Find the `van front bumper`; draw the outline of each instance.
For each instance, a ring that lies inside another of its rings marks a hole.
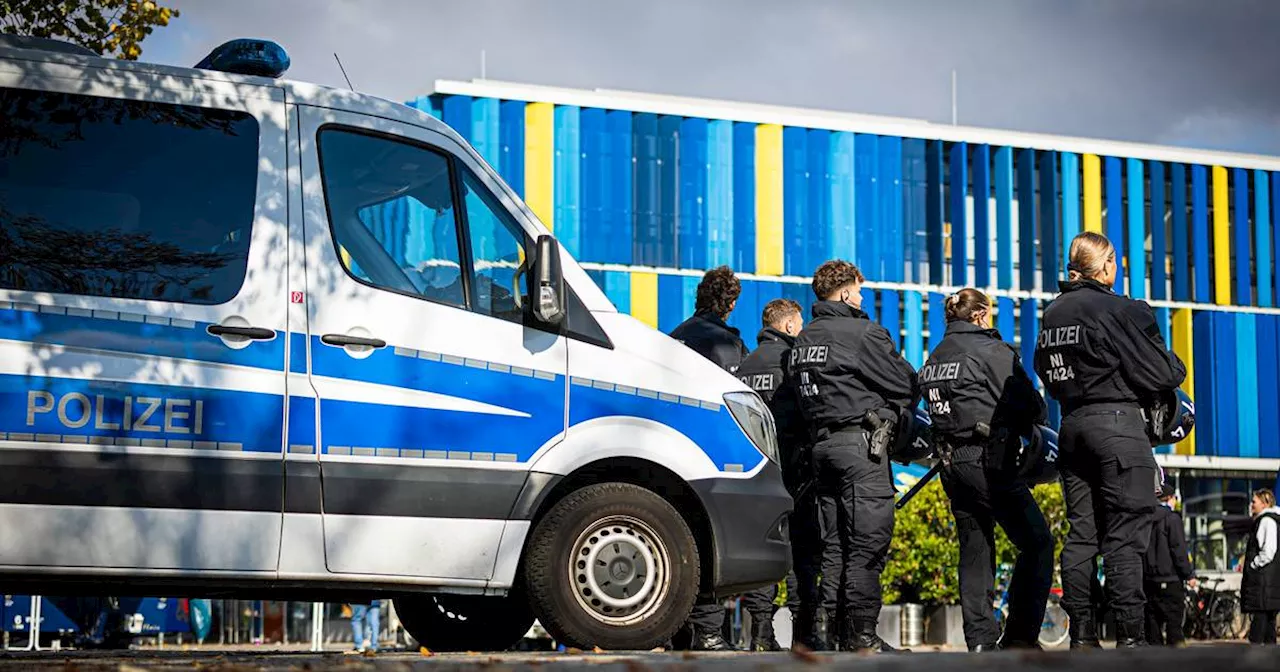
[[[700,497],[708,516],[714,540],[713,585],[717,596],[733,595],[776,583],[786,576],[792,565],[789,539],[788,520],[794,502],[783,485],[781,469],[770,460],[755,476],[748,478],[716,478],[691,481],[690,485]]]

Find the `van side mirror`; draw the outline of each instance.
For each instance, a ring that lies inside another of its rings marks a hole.
[[[558,242],[551,235],[540,235],[537,240],[533,272],[534,287],[532,300],[534,316],[540,321],[549,325],[559,325],[563,320],[566,313],[565,298],[565,289],[560,260],[560,253]]]

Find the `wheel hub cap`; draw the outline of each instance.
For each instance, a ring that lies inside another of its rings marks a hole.
[[[661,603],[668,591],[670,559],[665,547],[648,526],[636,519],[626,516],[614,516],[599,521],[587,527],[576,543],[569,572],[578,602],[596,619],[615,625],[633,623],[648,617]]]

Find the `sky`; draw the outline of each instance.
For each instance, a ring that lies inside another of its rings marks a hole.
[[[958,122],[963,125],[1264,154],[1280,155],[1280,91],[1274,72],[1280,60],[1280,2],[1271,0],[202,0],[160,0],[182,15],[144,41],[142,60],[191,66],[220,42],[240,36],[279,41],[292,57],[288,78],[346,87],[333,54],[337,52],[356,89],[401,102],[430,92],[436,79],[480,78],[482,49],[489,79],[578,88],[606,88],[918,118],[940,123],[951,122],[951,72],[956,70]]]

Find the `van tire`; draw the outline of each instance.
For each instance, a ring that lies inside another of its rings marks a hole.
[[[534,618],[529,610],[527,597],[517,590],[504,597],[442,594],[418,594],[395,597],[394,604],[397,616],[405,629],[421,646],[433,652],[484,652],[505,651],[517,645],[533,625]]]
[[[523,574],[533,612],[550,635],[561,644],[586,650],[596,647],[607,650],[648,650],[665,645],[686,621],[698,593],[700,569],[697,543],[686,522],[671,504],[653,492],[629,483],[604,483],[584,487],[559,500],[537,524],[528,540]]]

